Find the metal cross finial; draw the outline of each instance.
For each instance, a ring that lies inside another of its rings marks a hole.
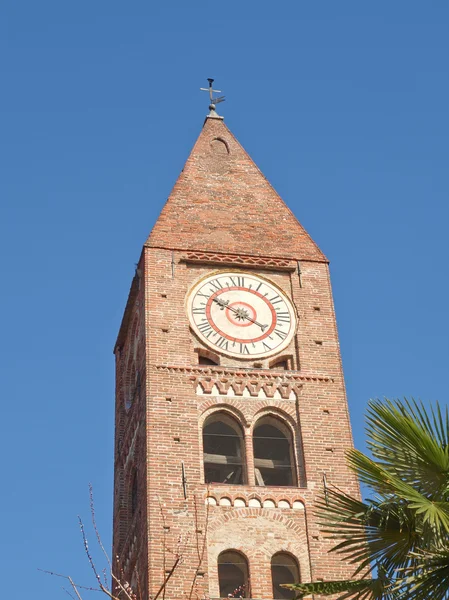
[[[216,93],[221,93],[221,90],[213,90],[213,85],[214,79],[208,77],[209,87],[207,88],[200,88],[201,91],[209,91],[210,101],[209,109],[211,112],[209,116],[213,116],[218,117],[218,116],[215,112],[216,103],[217,104],[225,100],[225,96],[214,97],[213,94]]]

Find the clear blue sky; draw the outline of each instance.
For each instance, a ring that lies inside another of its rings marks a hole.
[[[92,581],[77,531],[76,514],[88,515],[88,481],[95,485],[99,520],[106,544],[110,544],[113,454],[114,366],[112,351],[139,252],[200,130],[207,108],[207,98],[199,89],[212,76],[228,100],[220,107],[228,125],[330,259],[333,284],[355,442],[363,448],[363,412],[369,397],[409,395],[446,402],[449,353],[448,274],[449,5],[443,1],[404,0],[369,2],[357,0],[212,2],[87,0],[2,0],[0,11],[1,127],[0,131],[1,201],[0,239],[2,328],[1,354],[3,413],[1,421],[2,469],[0,560],[4,593],[11,600],[27,597],[49,600],[66,597],[56,580],[36,572],[37,567],[64,571],[85,582]]]

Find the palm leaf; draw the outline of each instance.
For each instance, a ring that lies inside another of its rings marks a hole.
[[[416,489],[411,485],[378,463],[356,450],[351,450],[347,453],[349,464],[358,475],[361,481],[373,488],[378,493],[385,496],[393,496],[408,503],[409,508],[416,510],[417,514],[421,514],[423,519],[424,523],[428,522],[431,527],[436,529],[437,532],[442,535],[449,533],[449,503],[442,501],[436,501],[431,495],[428,497]]]
[[[357,564],[356,574],[369,567],[373,561],[382,563],[387,570],[393,570],[408,566],[410,552],[416,551],[416,545],[414,513],[405,506],[398,507],[396,503],[388,502],[377,502],[363,503],[339,491],[329,489],[325,500],[318,502],[318,517],[324,534],[331,538],[339,541],[332,551],[343,555],[349,564]]]
[[[373,400],[369,402],[367,422],[368,446],[376,460],[392,473],[397,475],[410,484],[429,493],[438,494],[446,487],[447,475],[449,468],[449,451],[447,442],[449,435],[449,416],[446,408],[444,420],[438,403],[435,409],[431,408],[428,415],[423,404],[407,401],[399,402]]]
[[[344,593],[343,595],[338,597],[338,600],[343,600],[343,598],[354,598],[363,597],[359,595],[364,592],[368,592],[371,581],[369,580],[348,580],[344,581],[339,581],[319,582],[309,583],[287,584],[281,586],[298,592],[298,598],[302,598],[304,595],[315,594],[328,595],[340,593]],[[366,598],[373,597],[368,595]]]
[[[298,597],[313,593],[325,595],[339,594],[338,600],[354,599],[367,600],[449,600],[449,410],[442,411],[438,404],[428,410],[423,404],[413,401],[384,401],[374,400],[369,403],[367,432],[371,458],[356,450],[351,450],[347,453],[349,465],[363,483],[371,487],[375,495],[363,502],[335,488],[328,489],[325,496],[318,501],[318,515],[323,534],[337,542],[331,551],[340,555],[345,562],[354,565],[354,578],[350,580],[296,584],[292,588],[298,592]],[[367,577],[376,571],[378,576],[372,579]]]
[[[403,589],[399,599],[404,600],[412,597],[416,600],[428,600],[430,597],[433,600],[447,600],[449,597],[449,549],[431,553],[422,553],[417,559],[414,570],[409,569],[404,572],[403,585]]]
[[[398,591],[393,589],[391,581],[387,578],[380,576],[381,577],[370,579],[355,579],[339,581],[287,584],[281,586],[298,592],[297,598],[302,598],[306,595],[313,594],[327,595],[340,594],[335,600],[399,600]]]

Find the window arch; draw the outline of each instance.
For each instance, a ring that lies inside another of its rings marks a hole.
[[[241,427],[233,417],[222,412],[218,412],[210,416],[205,422],[203,429],[203,450],[205,483],[221,483],[240,484],[244,483],[243,437]]]
[[[281,587],[281,584],[298,583],[300,580],[300,573],[297,561],[292,555],[283,552],[279,552],[272,557],[271,563],[272,586],[274,599],[286,600],[295,598],[297,592]]]
[[[291,430],[279,419],[269,416],[264,416],[255,425],[253,436],[253,444],[256,485],[263,486],[295,486],[297,483]]]
[[[221,553],[218,557],[218,574],[220,594],[220,598],[245,598],[250,597],[248,567],[248,561],[244,555],[234,550],[229,550]]]

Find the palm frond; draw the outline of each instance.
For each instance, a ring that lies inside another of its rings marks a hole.
[[[346,580],[344,581],[335,581],[289,584],[282,585],[282,587],[288,588],[298,592],[297,598],[301,598],[305,595],[313,594],[330,595],[340,593],[344,593],[336,600],[342,600],[348,598],[362,598],[361,593],[368,592],[372,580]],[[367,594],[366,598],[371,598],[373,597]]]
[[[317,513],[322,532],[337,543],[330,551],[340,555],[345,562],[354,565],[354,574],[351,580],[295,584],[289,587],[297,592],[300,598],[311,593],[324,595],[337,594],[339,600],[449,600],[449,411],[447,406],[443,412],[437,404],[429,409],[414,400],[408,401],[373,400],[369,403],[367,432],[371,458],[356,450],[350,450],[347,454],[350,468],[358,475],[360,480],[371,488],[376,495],[363,502],[331,487],[317,503]],[[369,579],[376,572],[378,577]]]
[[[373,488],[376,492],[384,496],[393,496],[399,499],[407,502],[410,509],[414,509],[416,513],[422,515],[424,524],[426,522],[440,534],[445,536],[449,531],[449,503],[445,501],[436,501],[432,494],[428,497],[416,489],[411,485],[389,470],[357,450],[349,450],[347,454],[349,464],[358,475],[361,481]]]
[[[433,600],[447,600],[449,597],[449,549],[446,550],[418,555],[415,564],[415,568],[405,570],[402,574],[403,576],[402,585],[396,587],[402,589],[400,600],[405,600],[411,597],[415,600],[428,600],[430,597]]]
[[[406,482],[425,493],[439,494],[445,489],[449,467],[449,415],[446,407],[445,420],[438,404],[427,411],[423,404],[412,401],[371,400],[368,407],[367,426],[368,446],[375,459],[392,473],[397,475]]]
[[[409,554],[417,550],[417,538],[414,534],[416,528],[414,513],[405,506],[399,506],[393,502],[381,502],[371,501],[364,503],[336,490],[329,489],[326,498],[318,502],[318,516],[323,533],[339,542],[330,551],[343,555],[346,562],[358,565],[355,574],[369,568],[372,562],[382,562],[386,570],[391,571],[408,566],[410,561]]]
[[[370,579],[365,578],[337,581],[289,584],[285,584],[281,587],[292,589],[298,593],[297,598],[302,598],[306,595],[313,594],[327,595],[340,594],[335,600],[399,600],[398,591],[393,589],[392,583],[387,577],[379,576],[381,577]]]

